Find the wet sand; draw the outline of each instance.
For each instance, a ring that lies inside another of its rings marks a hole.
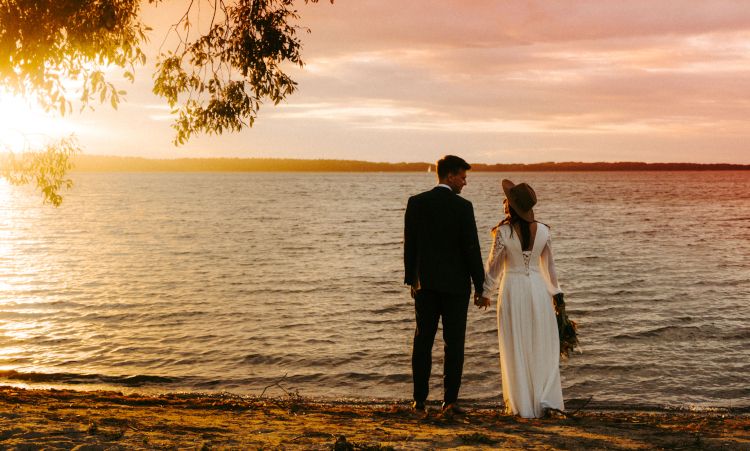
[[[661,411],[640,407],[589,405],[573,415],[582,401],[569,402],[568,417],[555,413],[551,418],[528,420],[518,418],[487,407],[471,406],[466,414],[444,415],[433,405],[426,415],[409,410],[406,404],[386,406],[313,402],[297,396],[286,396],[281,398],[239,397],[229,394],[207,396],[173,394],[160,396],[124,395],[114,392],[82,392],[67,390],[28,390],[5,386],[0,388],[0,450],[75,450],[80,451],[117,450],[313,450],[355,451],[474,449],[591,450],[597,449],[620,450],[649,449],[688,450],[750,450],[750,409],[719,409],[712,411]]]

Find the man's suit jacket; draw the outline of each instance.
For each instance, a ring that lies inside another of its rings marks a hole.
[[[471,282],[473,281],[476,292],[483,293],[484,272],[472,203],[455,194],[448,188],[437,186],[431,190],[412,197],[408,201],[405,216],[404,251],[405,275],[404,282],[416,289],[426,288],[438,291],[468,296],[471,291]]]

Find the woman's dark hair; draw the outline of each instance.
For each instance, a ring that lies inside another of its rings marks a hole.
[[[508,206],[509,215],[498,224],[493,230],[493,237],[499,227],[505,224],[511,225],[511,238],[514,230],[513,224],[519,223],[521,234],[522,251],[528,248],[530,244],[531,233],[530,230],[530,223],[518,215],[514,208],[510,205]]]
[[[512,206],[508,205],[509,213],[509,224],[519,223],[521,233],[522,243],[522,251],[528,248],[530,244],[531,233],[530,230],[530,222],[527,221],[519,216]],[[513,232],[513,227],[511,227],[511,237]]]

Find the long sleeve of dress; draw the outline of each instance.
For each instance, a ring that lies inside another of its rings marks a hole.
[[[551,238],[548,238],[547,243],[546,243],[541,255],[540,268],[550,296],[553,296],[562,292],[557,279],[552,251]]]
[[[496,230],[493,243],[490,254],[485,267],[485,277],[483,287],[483,292],[482,297],[490,299],[497,288],[501,279],[505,264],[506,251],[505,246],[500,230]]]

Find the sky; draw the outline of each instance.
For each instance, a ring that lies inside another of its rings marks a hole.
[[[447,154],[459,155],[471,163],[510,163],[624,161],[750,164],[750,1],[726,0],[535,1],[499,0],[410,0],[406,2],[365,0],[323,0],[315,5],[298,1],[299,25],[311,29],[311,34],[302,33],[304,68],[284,66],[299,88],[285,103],[263,105],[253,127],[234,134],[199,136],[180,148],[173,145],[172,115],[166,102],[151,93],[155,57],[169,26],[184,12],[186,0],[166,0],[156,8],[144,2],[143,21],[154,28],[146,66],[137,70],[133,86],[113,72],[110,76],[116,86],[129,92],[118,111],[101,104],[94,111],[55,119],[3,94],[0,106],[0,126],[59,136],[75,133],[87,153],[155,158],[205,157],[347,159],[386,162],[433,162]]]

